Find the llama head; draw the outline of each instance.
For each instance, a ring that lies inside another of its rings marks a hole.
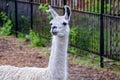
[[[57,12],[50,6],[49,5],[49,10],[46,11],[50,12],[53,18],[50,22],[51,26],[51,30],[49,31],[53,34],[52,35],[56,36],[61,37],[65,36],[65,34],[69,34],[69,23],[71,15],[71,10],[69,6],[65,6],[64,8],[65,10],[65,14],[63,16],[59,16]]]

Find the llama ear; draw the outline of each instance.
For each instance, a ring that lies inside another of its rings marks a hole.
[[[66,20],[70,21],[71,14],[72,12],[71,13],[71,8],[69,6],[65,6],[64,8],[65,10],[65,14],[64,15]]]
[[[54,18],[59,15],[57,13],[49,4],[49,10],[46,10],[46,12],[50,12],[53,18]]]

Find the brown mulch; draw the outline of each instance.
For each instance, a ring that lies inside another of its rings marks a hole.
[[[42,54],[45,52],[43,52],[39,49],[34,47],[30,47],[28,42],[19,40],[13,36],[8,36],[10,37],[0,37],[0,64],[5,65],[9,65],[21,67],[27,66],[34,67],[32,66],[37,67],[47,67],[48,62],[49,58],[49,55],[45,54]],[[73,62],[71,61],[69,61],[69,79],[67,80],[120,80],[120,76],[119,76],[116,74],[108,70],[109,71],[105,71],[91,68],[92,67],[86,67],[82,65],[78,64],[80,65],[73,64]]]

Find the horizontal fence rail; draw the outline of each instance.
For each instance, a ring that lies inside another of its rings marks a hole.
[[[13,0],[0,0],[0,11],[5,11],[12,20],[15,26],[15,31],[17,31],[17,33],[21,32],[27,34],[29,33],[29,29],[33,29],[38,32],[39,32],[40,36],[44,37],[45,39],[49,40],[51,35],[49,32],[50,28],[49,21],[49,19],[47,19],[47,15],[39,9],[38,8],[39,5],[42,4],[46,4],[46,3],[53,6],[57,11],[58,13],[62,15],[63,14],[63,10],[62,10],[64,5],[69,5],[72,9],[72,15],[70,25],[71,29],[70,36],[70,46],[69,51],[78,55],[96,54],[99,55],[102,53],[104,54],[100,55],[102,56],[119,61],[120,61],[120,0],[103,0],[103,2],[101,3],[102,0],[23,0],[16,0],[17,4],[16,6]],[[14,15],[16,14],[16,10],[17,10],[17,14],[15,19],[15,16]],[[103,41],[102,46],[101,44],[101,40]],[[17,19],[17,23],[16,21],[16,17]],[[17,7],[17,8],[14,7],[18,6]],[[102,11],[103,9],[103,13]]]

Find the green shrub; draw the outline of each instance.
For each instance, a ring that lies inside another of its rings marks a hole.
[[[11,30],[13,25],[12,26],[12,21],[8,18],[5,12],[1,12],[0,14],[0,18],[1,18],[3,24],[0,26],[2,26],[0,30],[0,35],[2,35],[7,36],[11,34]]]
[[[81,48],[79,49],[83,49],[87,50],[90,46],[89,40],[90,40],[91,31],[88,30],[90,29],[86,28],[88,27],[84,25],[83,27],[79,26],[73,26],[75,27],[71,28],[70,35],[70,43],[75,46]],[[70,48],[70,52],[71,51],[78,54],[78,55],[82,55],[80,54],[81,52],[81,50],[79,50],[76,48]],[[85,51],[84,53],[81,54],[86,55]]]
[[[26,38],[26,35],[20,32],[19,32],[17,36],[20,38],[24,38],[22,39]]]
[[[52,18],[51,14],[46,12],[47,9],[48,11],[48,6],[50,6],[46,3],[47,4],[41,4],[39,7],[39,8],[43,13],[47,15],[47,19],[50,20]]]
[[[47,3],[45,4],[40,4],[39,9],[43,10],[42,11],[42,12],[46,13],[46,10],[48,10],[48,4]]]
[[[69,51],[74,53],[78,55],[82,55],[85,56],[89,54],[90,53],[94,52],[99,53],[100,43],[100,28],[99,19],[101,19],[97,16],[91,15],[91,16],[88,14],[83,14],[79,13],[79,14],[75,12],[74,13],[72,16],[71,20],[71,24],[70,27],[71,25],[70,38],[70,44],[73,45],[73,46],[69,48]]]
[[[40,37],[38,33],[32,30],[30,30],[29,36],[31,44],[34,46],[42,46],[46,44],[47,40]]]
[[[0,26],[2,26],[5,22],[6,24],[6,22],[8,18],[5,12],[0,12]]]
[[[18,18],[18,23],[19,21],[18,26],[18,31],[25,34],[29,34],[30,24],[30,18],[22,15],[17,14],[19,15]]]

